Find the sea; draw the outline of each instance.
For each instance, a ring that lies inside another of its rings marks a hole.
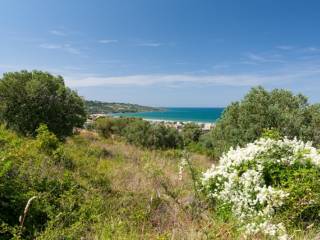
[[[186,107],[182,108],[174,107],[167,107],[163,111],[155,112],[150,112],[128,113],[117,113],[112,115],[117,116],[135,117],[142,118],[148,120],[160,120],[175,121],[188,122],[188,121],[192,122],[209,123],[213,123],[217,121],[223,112],[224,108],[196,108]]]

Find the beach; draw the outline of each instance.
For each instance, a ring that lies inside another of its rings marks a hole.
[[[189,121],[180,121],[165,119],[155,119],[145,118],[141,117],[144,120],[150,122],[154,124],[164,124],[165,126],[172,127],[178,130],[180,130],[182,129],[184,125],[191,123],[198,125],[202,130],[203,131],[209,131],[215,127],[215,123],[213,122],[209,122]],[[123,117],[130,117],[128,116],[123,115],[105,114],[91,114],[88,120],[87,119],[87,123],[89,123],[101,117],[112,117],[116,118]],[[135,117],[138,118],[140,118],[139,117]]]
[[[164,111],[156,111],[129,113],[116,113],[111,115],[115,116],[134,117],[142,118],[149,121],[163,121],[170,122],[168,121],[179,122],[191,122],[203,124],[204,123],[213,123],[217,121],[220,117],[224,109],[225,108],[210,108],[178,107],[168,107],[164,109],[163,107]]]

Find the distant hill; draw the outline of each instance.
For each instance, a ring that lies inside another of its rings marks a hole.
[[[132,112],[132,113],[136,112],[157,111],[161,111],[164,109],[158,108],[145,106],[137,105],[139,104],[119,103],[95,101],[92,101],[88,100],[90,101],[85,101],[86,107],[89,114],[94,114],[101,113],[105,114],[112,113],[128,113]]]

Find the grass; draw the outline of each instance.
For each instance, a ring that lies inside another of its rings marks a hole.
[[[82,132],[81,136],[77,136],[69,140],[66,147],[73,159],[78,159],[76,163],[78,169],[85,169],[85,172],[79,172],[78,174],[92,177],[101,184],[110,178],[110,189],[104,201],[109,211],[97,228],[95,234],[100,239],[203,239],[206,233],[204,229],[210,225],[210,215],[206,207],[196,213],[194,208],[199,200],[195,198],[193,183],[187,170],[184,169],[182,181],[179,177],[179,159],[182,155],[182,151],[171,150],[165,151],[145,150],[117,141],[101,139],[92,132]],[[191,157],[191,162],[197,161],[197,171],[202,171],[213,163],[207,157],[195,155]]]
[[[214,211],[205,200],[198,195],[194,188],[193,174],[200,173],[212,165],[213,160],[203,155],[191,154],[189,161],[191,168],[184,166],[181,180],[179,177],[179,166],[184,154],[181,150],[153,150],[141,149],[114,139],[104,139],[92,132],[82,131],[80,135],[70,138],[65,147],[76,161],[79,176],[84,175],[97,184],[99,191],[105,186],[110,186],[105,189],[103,200],[104,210],[96,224],[87,237],[91,239],[184,239],[188,240],[213,239],[245,239],[237,230],[237,219],[221,219],[216,216]],[[295,229],[289,230],[295,239],[315,239],[319,230],[312,228],[306,231]],[[252,239],[266,239],[261,236],[256,236]]]
[[[21,214],[29,198],[34,195],[39,197],[32,202],[26,217],[26,227],[30,226],[30,221],[36,218],[35,213],[40,214],[42,209],[47,209],[47,221],[40,230],[34,233],[37,239],[161,239],[193,240],[212,239],[232,240],[245,238],[237,231],[237,220],[232,218],[224,219],[217,216],[214,209],[195,188],[197,175],[211,166],[214,161],[204,155],[190,154],[187,158],[188,164],[183,167],[181,179],[179,175],[181,160],[187,156],[182,150],[152,150],[137,148],[118,139],[105,139],[90,131],[81,131],[78,135],[68,138],[63,145],[63,157],[57,162],[52,161],[47,155],[39,153],[32,147],[34,140],[26,139],[21,139],[22,144],[15,143],[16,137],[12,134],[5,137],[9,141],[22,147],[13,150],[11,154],[21,161],[21,167],[19,171],[26,171],[29,175],[22,172],[23,182],[26,175],[33,181],[28,194],[20,198],[25,200],[21,204]],[[317,228],[311,226],[307,231],[296,229],[289,230],[295,239],[314,239],[319,232]],[[252,239],[265,239],[259,235]]]

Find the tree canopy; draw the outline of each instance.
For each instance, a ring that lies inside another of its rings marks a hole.
[[[259,138],[266,129],[276,129],[282,136],[295,137],[305,140],[313,141],[315,145],[320,143],[320,104],[313,105],[309,104],[307,98],[301,94],[295,95],[291,91],[280,89],[276,89],[269,92],[261,87],[252,88],[242,101],[232,103],[227,107],[223,113],[221,118],[217,123],[215,129],[202,138],[202,142],[208,147],[213,147],[216,157],[231,147],[239,145],[242,146]]]
[[[60,138],[70,135],[74,127],[81,127],[86,119],[86,114],[83,100],[76,93],[64,85],[64,79],[60,76],[54,76],[46,72],[36,71],[21,71],[15,72],[5,73],[0,81],[0,118],[8,127],[17,131],[25,135],[34,135],[36,130],[42,123],[47,125],[49,129]]]

